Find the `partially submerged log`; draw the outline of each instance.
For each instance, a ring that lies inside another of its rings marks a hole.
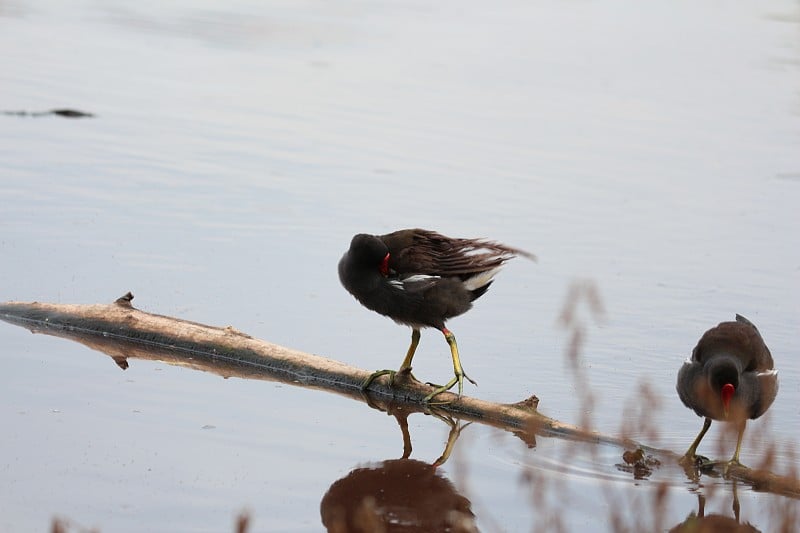
[[[275,381],[338,393],[387,411],[401,404],[406,411],[442,412],[462,420],[479,422],[512,432],[533,447],[537,435],[585,442],[610,444],[626,449],[636,449],[674,461],[679,456],[671,451],[650,447],[628,439],[606,435],[561,422],[541,414],[537,409],[539,400],[534,396],[513,404],[501,404],[446,392],[435,397],[440,404],[429,406],[422,401],[434,388],[413,379],[399,381],[389,388],[387,376],[376,379],[365,392],[360,387],[371,372],[327,358],[284,347],[254,338],[231,327],[220,328],[138,310],[131,305],[132,294],[128,293],[111,304],[82,305],[12,302],[0,304],[0,319],[25,327],[33,332],[69,338],[108,355],[123,369],[128,368],[128,358],[149,359],[214,373],[222,376]],[[729,474],[759,489],[800,498],[800,480],[744,467],[734,467]]]
[[[132,295],[128,293],[111,304],[84,305],[11,302],[0,304],[0,319],[25,327],[33,332],[69,338],[108,355],[123,369],[128,368],[128,358],[150,359],[213,373],[223,376],[274,381],[334,392],[362,401],[389,401],[425,410],[422,399],[435,389],[431,386],[412,379],[399,380],[390,388],[386,376],[374,380],[367,391],[361,391],[361,385],[372,372],[344,364],[338,361],[288,348],[252,337],[231,327],[215,327],[175,318],[140,311],[131,305]],[[534,396],[516,404],[500,404],[446,392],[437,396],[438,401],[450,403],[435,406],[462,419],[486,423],[521,434],[557,434],[583,441],[601,441],[609,438],[544,416],[535,409],[539,401]]]

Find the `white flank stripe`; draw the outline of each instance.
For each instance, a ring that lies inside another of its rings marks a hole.
[[[404,284],[406,282],[412,283],[415,282],[423,281],[431,279],[439,279],[441,276],[436,276],[420,274],[416,274],[418,275],[413,275],[403,279]]]

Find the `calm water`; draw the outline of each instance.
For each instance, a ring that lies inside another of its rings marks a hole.
[[[608,434],[632,424],[635,438],[682,453],[700,428],[701,420],[682,406],[673,389],[676,371],[704,330],[740,312],[758,324],[780,368],[781,390],[767,417],[749,425],[741,460],[754,465],[771,444],[777,448],[776,472],[789,471],[800,435],[800,369],[795,342],[800,322],[800,149],[800,11],[796,2],[653,4],[618,2],[509,2],[490,8],[482,2],[176,2],[0,2],[0,111],[39,111],[67,107],[97,114],[91,119],[0,115],[0,301],[109,302],[131,289],[143,310],[240,329],[260,338],[372,369],[400,365],[410,331],[363,309],[339,286],[335,266],[353,234],[419,226],[458,236],[489,236],[537,253],[539,264],[514,261],[469,314],[452,321],[467,372],[481,384],[466,393],[508,403],[537,394],[543,413],[573,424],[584,418],[578,397],[588,387],[596,396],[590,422]],[[232,531],[235,514],[249,509],[255,531],[320,531],[320,504],[331,486],[360,466],[376,466],[403,455],[402,435],[395,419],[344,398],[280,384],[236,380],[138,360],[124,373],[109,360],[79,345],[2,323],[0,393],[0,531],[44,531],[55,515],[107,531]],[[665,465],[644,482],[616,469],[622,450],[540,438],[532,450],[510,435],[474,424],[465,429],[441,475],[470,503],[481,531],[548,531],[557,517],[568,531],[610,530],[614,513],[643,518],[659,482],[668,482],[664,530],[697,509],[697,492],[709,495],[707,510],[731,516],[732,484],[714,478],[692,483],[673,465]],[[581,306],[587,335],[580,362],[589,384],[576,385],[564,359],[568,334],[557,322],[572,281],[594,280],[606,309],[598,320]],[[442,453],[449,427],[420,413],[409,418],[415,460],[432,462]],[[427,331],[415,359],[415,375],[436,381],[449,378],[452,363],[439,333]],[[798,503],[739,487],[742,517],[765,532],[776,528],[774,506]],[[725,458],[734,447],[715,423],[700,451]],[[659,404],[645,411],[657,437],[638,427],[641,383],[648,383]]]

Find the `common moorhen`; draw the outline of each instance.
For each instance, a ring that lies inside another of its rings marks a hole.
[[[728,421],[736,424],[738,431],[737,445],[733,457],[726,465],[739,464],[739,456],[746,420],[759,418],[774,401],[778,388],[778,379],[771,354],[755,325],[738,313],[735,321],[723,322],[704,333],[689,358],[679,370],[676,388],[682,402],[705,419],[702,429],[681,460],[685,464],[696,464],[695,453],[712,420]]]
[[[451,351],[455,376],[446,384],[437,388],[424,398],[425,402],[458,384],[458,395],[462,394],[464,377],[475,384],[462,370],[454,334],[444,326],[447,319],[464,313],[472,307],[472,302],[484,294],[492,283],[493,277],[505,262],[517,256],[535,259],[530,253],[489,240],[450,238],[433,231],[421,229],[406,229],[383,235],[356,234],[353,238],[349,249],[340,260],[338,270],[341,283],[365,307],[412,328],[411,344],[398,371],[382,370],[374,373],[362,384],[365,389],[377,376],[389,374],[391,385],[396,373],[410,373],[412,359],[420,338],[420,328],[434,327],[443,333]]]

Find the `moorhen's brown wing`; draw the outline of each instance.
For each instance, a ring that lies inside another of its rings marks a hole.
[[[495,269],[514,257],[519,256],[535,259],[530,253],[492,241],[481,239],[450,238],[433,231],[421,229],[405,229],[378,237],[386,244],[390,254],[389,268],[399,274],[423,274],[441,276],[457,276],[463,279],[475,274]]]

